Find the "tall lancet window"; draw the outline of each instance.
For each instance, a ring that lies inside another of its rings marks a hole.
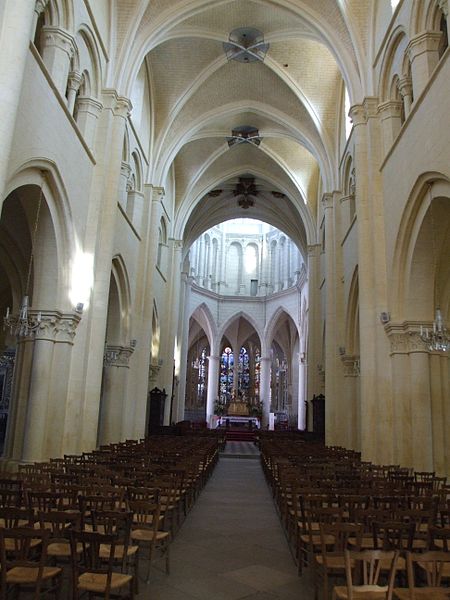
[[[222,401],[229,402],[231,399],[233,387],[233,376],[234,356],[230,347],[226,347],[223,352],[221,356],[220,367],[220,400]]]
[[[238,372],[238,392],[242,395],[244,394],[248,396],[250,385],[250,362],[248,352],[243,346],[240,351],[239,357]]]

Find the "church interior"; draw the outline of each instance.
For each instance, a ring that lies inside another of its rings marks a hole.
[[[231,427],[268,439],[280,432],[274,447],[260,443],[263,468],[291,544],[293,537],[284,484],[273,455],[291,457],[280,439],[283,434],[326,443],[307,451],[332,464],[357,460],[366,465],[395,465],[406,473],[431,473],[441,484],[450,474],[450,97],[449,0],[4,0],[0,5],[0,315],[0,472],[12,474],[35,465],[103,452],[113,447],[124,464],[150,450],[162,460],[192,454],[189,481],[173,501],[187,512],[217,463],[219,449],[210,445]],[[190,430],[198,435],[188,448],[180,435],[154,445],[149,434]],[[295,555],[301,573],[305,549],[299,541]],[[166,534],[173,534],[177,517],[173,516]]]
[[[145,437],[153,417],[164,427],[184,421],[212,429],[234,401],[265,430],[274,414],[290,429],[313,431],[312,398],[326,397],[322,429],[327,445],[358,451],[364,460],[450,475],[449,341],[450,297],[449,74],[448,0],[354,0],[230,1],[40,0],[1,3],[1,112],[0,308],[4,325],[0,333],[0,430],[3,470],[14,470],[17,465],[90,450],[106,444]],[[150,390],[165,391],[158,415],[150,414]]]

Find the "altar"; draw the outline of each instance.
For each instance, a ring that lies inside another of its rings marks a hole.
[[[240,416],[244,417],[249,415],[249,413],[248,406],[246,402],[238,401],[233,401],[229,404],[227,412],[228,416]]]
[[[251,423],[252,428],[260,429],[260,419],[257,417],[246,416],[232,415],[228,415],[220,417],[217,422],[217,427],[231,425],[235,425],[240,426],[244,425],[248,425]]]

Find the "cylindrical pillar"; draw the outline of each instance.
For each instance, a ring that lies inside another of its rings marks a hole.
[[[218,393],[218,383],[219,375],[220,357],[218,356],[210,355],[208,358],[208,376],[207,397],[206,420],[209,427],[211,423],[211,419],[214,415],[214,404],[217,399]]]
[[[263,408],[262,427],[267,428],[269,423],[269,416],[271,399],[270,394],[271,363],[270,357],[261,357],[260,362],[260,402],[262,402]]]

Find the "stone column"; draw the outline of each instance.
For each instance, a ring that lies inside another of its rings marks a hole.
[[[322,341],[321,312],[320,307],[319,276],[321,244],[312,244],[307,247],[308,255],[308,278],[307,282],[308,306],[308,333],[306,361],[307,377],[307,393],[306,400],[310,401],[314,395],[324,394],[325,391],[323,381],[318,370],[318,366],[321,359],[320,357]],[[312,430],[312,411],[309,411],[309,415],[308,430]]]
[[[142,234],[142,240],[139,246],[139,251],[133,307],[132,336],[137,342],[133,358],[130,362],[127,390],[128,400],[128,409],[127,427],[124,432],[124,437],[136,439],[144,437],[147,431],[148,391],[156,386],[162,388],[158,383],[158,379],[160,368],[158,361],[159,357],[153,357],[154,363],[150,365],[152,334],[152,322],[154,302],[154,288],[153,282],[157,254],[158,236],[158,230],[162,209],[161,201],[164,195],[164,190],[150,184],[144,186],[144,193],[142,199],[142,217],[139,224]]]
[[[118,346],[107,346],[105,349],[105,357],[101,404],[99,423],[98,445],[103,445],[111,443],[116,443],[124,440],[126,436],[124,433],[128,430],[127,423],[129,420],[132,406],[127,404],[127,396],[126,392],[130,358],[134,351],[132,347]]]
[[[393,100],[383,103],[378,106],[378,113],[380,114],[382,130],[383,135],[382,136],[384,150],[383,155],[385,156],[391,147],[399,132],[401,127],[401,117],[402,103],[398,101],[391,101]]]
[[[184,419],[186,386],[188,351],[190,302],[193,278],[187,275],[187,273],[182,273],[181,277],[182,281],[182,294],[181,292],[182,301],[180,305],[180,311],[178,323],[178,334],[177,334],[179,349],[178,366],[176,363],[176,375],[178,378],[177,397],[175,399],[174,414],[175,423]]]
[[[94,148],[95,137],[98,118],[102,109],[102,104],[93,98],[79,96],[76,103],[77,110],[76,113],[76,120],[79,128],[84,138],[86,143],[91,150]]]
[[[306,408],[305,401],[307,401],[306,394],[306,360],[305,353],[301,352],[298,363],[298,392],[297,396],[298,400],[298,419],[297,426],[299,430],[307,430],[306,415]]]
[[[60,425],[64,422],[66,411],[66,402],[67,388],[71,363],[71,355],[73,340],[80,318],[78,314],[67,314],[56,311],[41,311],[41,322],[34,335],[32,346],[32,357],[28,391],[26,414],[23,431],[23,449],[21,457],[17,456],[12,458],[20,458],[26,462],[47,460],[51,457],[61,456],[63,452],[63,431]]]
[[[404,107],[405,119],[409,114],[411,110],[412,100],[412,94],[413,90],[411,77],[405,76],[399,80],[398,85],[399,92],[402,98]]]
[[[433,31],[424,31],[412,37],[406,49],[410,59],[414,94],[414,98],[417,99],[427,84],[433,71],[439,60],[439,56],[438,51],[442,33]]]
[[[66,31],[58,27],[46,25],[41,29],[41,37],[42,57],[46,67],[49,72],[56,87],[62,97],[65,98],[68,81],[71,60],[76,48],[74,37]]]
[[[83,327],[76,339],[77,350],[74,354],[72,375],[68,394],[70,410],[66,411],[66,420],[64,426],[64,435],[66,440],[65,453],[72,453],[92,450],[96,446],[97,436],[103,361],[112,260],[113,256],[117,211],[117,199],[125,126],[130,104],[128,100],[118,95],[115,90],[104,90],[102,98],[104,107],[100,116],[96,139],[96,164],[89,195],[89,208],[84,226],[84,231],[79,232],[82,251],[93,256],[94,270],[94,284],[90,300],[83,317]],[[89,362],[84,359],[89,348]]]
[[[263,428],[267,428],[269,423],[269,416],[271,400],[270,393],[271,369],[271,358],[263,355],[260,360],[260,400],[263,406],[263,413],[261,427]]]
[[[1,102],[0,137],[2,141],[0,149],[0,214],[2,206],[5,186],[18,106],[20,99],[26,59],[27,58],[34,15],[35,15],[33,1],[4,0],[0,9],[0,21],[2,25],[0,32],[0,80]]]
[[[67,107],[72,116],[74,113],[76,96],[81,84],[82,78],[80,73],[76,71],[69,72],[68,81]]]
[[[162,352],[163,356],[167,357],[162,366],[161,371],[162,385],[165,389],[168,395],[165,408],[164,425],[169,425],[171,416],[171,404],[173,388],[174,366],[175,355],[178,351],[179,340],[177,339],[178,323],[180,307],[181,274],[183,241],[172,238],[169,240],[171,259],[170,268],[168,271],[168,279],[171,283],[168,295],[166,333],[163,338]]]
[[[218,383],[219,379],[220,357],[216,355],[210,355],[208,358],[208,376],[207,397],[206,420],[209,428],[211,424],[211,419],[214,415],[214,404],[218,396]]]
[[[389,358],[389,344],[380,320],[380,313],[387,310],[387,279],[384,210],[381,180],[379,166],[381,161],[380,130],[377,108],[378,102],[376,98],[366,98],[362,105],[353,106],[349,111],[354,124],[354,155],[355,159],[358,248],[360,345],[362,349],[360,360],[361,382],[361,448],[363,459],[380,464],[391,464],[393,459],[393,403],[391,364]]]

